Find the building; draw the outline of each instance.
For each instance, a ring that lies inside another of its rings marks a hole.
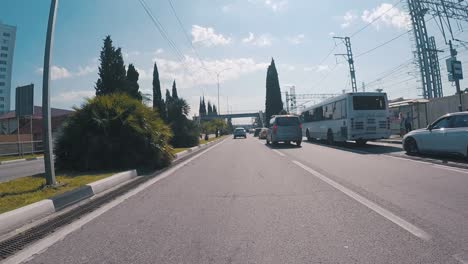
[[[3,25],[0,20],[0,114],[10,111],[11,97],[11,82],[14,50],[16,35],[16,27],[4,24]]]

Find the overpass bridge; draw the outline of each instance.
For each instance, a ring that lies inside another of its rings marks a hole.
[[[264,115],[262,111],[258,111],[260,112],[240,113],[223,114],[217,115],[204,115],[200,117],[200,120],[205,120],[220,119],[224,119],[243,118],[251,117],[254,118],[259,118],[259,119],[261,123],[260,125],[263,126],[264,122]]]

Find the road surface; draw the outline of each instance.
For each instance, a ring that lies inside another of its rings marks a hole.
[[[21,177],[35,175],[35,174],[44,173],[44,159],[39,159],[37,160],[32,160],[19,162],[11,163],[0,165],[0,182],[2,182],[10,180]]]
[[[250,137],[246,139],[227,139],[159,181],[88,222],[31,259],[28,263],[455,263],[468,262],[468,174],[465,170],[391,157],[383,154],[372,154],[304,142],[302,147],[286,146],[271,148],[258,139]]]

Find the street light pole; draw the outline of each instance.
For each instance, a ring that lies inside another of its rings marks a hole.
[[[51,52],[53,44],[53,39],[55,22],[55,18],[57,7],[57,0],[51,0],[51,3],[49,15],[47,32],[44,58],[43,77],[42,111],[43,127],[44,160],[45,170],[46,185],[55,185],[56,183],[54,163],[53,154],[51,128],[51,120],[50,97],[49,87],[50,79],[50,68]]]
[[[217,110],[219,115],[221,113],[219,96],[219,88],[220,86],[219,81],[219,77],[221,73],[227,70],[233,69],[231,68],[225,68],[220,71],[216,72],[217,78]]]

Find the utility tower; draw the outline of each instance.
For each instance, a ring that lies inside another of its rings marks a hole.
[[[334,37],[332,38],[344,40],[345,46],[346,44],[347,53],[345,54],[335,54],[335,56],[345,56],[347,59],[349,65],[350,73],[351,80],[352,92],[357,92],[357,87],[356,80],[354,63],[351,45],[350,38],[351,37]]]
[[[447,44],[448,44],[444,28],[446,24],[452,40],[455,40],[450,24],[450,19],[454,19],[468,22],[468,2],[464,0],[407,0],[408,8],[411,19],[413,29],[415,45],[415,51],[421,75],[422,88],[423,92],[423,97],[427,99],[443,96],[441,81],[439,64],[437,52],[441,52],[436,47],[434,38],[429,38],[424,17],[426,14],[430,14],[438,18],[443,35]]]

